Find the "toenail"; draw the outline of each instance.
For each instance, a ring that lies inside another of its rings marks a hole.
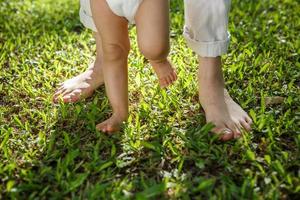
[[[236,139],[240,137],[240,135],[238,135],[234,134],[234,139]]]
[[[223,133],[224,134],[232,134],[232,131],[228,130],[224,130]]]

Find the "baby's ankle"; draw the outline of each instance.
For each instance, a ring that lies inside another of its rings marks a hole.
[[[128,112],[113,112],[112,117],[116,119],[117,121],[122,122],[126,121],[127,120],[129,116]]]
[[[166,58],[158,60],[149,60],[150,64],[155,67],[155,66],[159,66],[163,65],[170,64],[169,60]]]

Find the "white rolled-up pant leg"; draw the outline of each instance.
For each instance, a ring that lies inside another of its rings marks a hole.
[[[230,7],[230,0],[184,0],[185,8],[185,17],[184,36],[186,39],[188,46],[200,56],[205,57],[215,57],[220,56],[227,53],[228,48],[230,39],[230,35],[228,31],[228,18]]]

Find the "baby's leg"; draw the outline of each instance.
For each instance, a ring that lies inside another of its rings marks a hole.
[[[128,84],[127,61],[129,51],[128,22],[123,18],[115,15],[108,6],[105,0],[91,0],[91,3],[93,18],[102,40],[103,60],[103,73],[106,90],[113,112],[112,116],[107,120],[97,125],[97,129],[102,130],[100,131],[111,133],[119,130],[122,122],[126,120],[128,116]]]
[[[160,87],[165,87],[169,85],[177,79],[177,76],[175,72],[167,58],[169,51],[169,0],[144,0],[141,4],[136,14],[135,19],[137,30],[138,41],[139,47],[144,56],[149,59],[150,63],[153,67],[159,79]]]

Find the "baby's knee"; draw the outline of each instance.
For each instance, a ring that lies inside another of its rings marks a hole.
[[[142,54],[149,60],[153,61],[166,59],[169,53],[169,44],[163,42],[161,43],[155,43],[145,42],[141,44],[140,43],[139,47]]]
[[[115,43],[110,43],[108,44],[103,44],[103,54],[104,60],[110,61],[114,61],[122,59],[126,59],[129,53],[129,44],[128,46],[126,45]]]

